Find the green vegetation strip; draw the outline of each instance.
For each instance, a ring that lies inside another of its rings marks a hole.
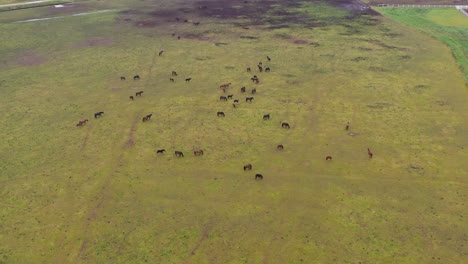
[[[69,3],[72,1],[57,0],[55,1],[49,1],[37,3],[29,3],[10,5],[0,6],[0,12],[11,11],[23,9],[35,8],[40,7],[55,5]]]
[[[421,30],[426,33],[448,45],[451,49],[454,56],[464,74],[465,80],[468,84],[468,60],[467,56],[468,52],[468,43],[466,40],[468,36],[468,19],[463,16],[458,10],[445,8],[441,9],[407,8],[375,8],[380,12],[399,22],[409,25]]]

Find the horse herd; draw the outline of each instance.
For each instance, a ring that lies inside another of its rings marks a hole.
[[[235,109],[239,103],[239,99],[234,99],[233,98],[234,94],[230,94],[226,96],[219,96],[219,100],[224,101],[228,101],[229,99],[233,99],[233,106]],[[269,72],[271,71],[270,67],[266,67],[263,70],[263,65],[261,61],[257,65],[259,72]],[[226,83],[219,86],[219,87],[225,94],[227,89],[231,86],[231,83]],[[195,156],[202,156],[204,153],[202,149],[195,149],[193,152]],[[85,119],[79,121],[76,125],[78,128],[84,125],[90,120]],[[146,122],[150,120],[153,114],[148,114],[142,118],[142,122]],[[261,82],[256,74],[251,79],[253,83],[258,84]],[[135,99],[135,97],[142,96],[143,91],[135,92],[135,96],[130,96],[131,101]],[[244,171],[248,170],[252,170],[253,167],[252,164],[247,164],[243,166]],[[289,123],[285,122],[280,122],[282,128],[290,129]],[[176,157],[184,157],[183,151],[175,151],[174,153]],[[95,113],[93,117],[97,118],[101,117],[105,113],[101,111]],[[255,174],[255,180],[263,180],[263,175],[259,174]],[[245,102],[253,103],[254,97],[246,97]],[[217,111],[217,117],[225,117],[225,113],[221,111]],[[263,115],[263,120],[269,120],[271,116],[269,113]],[[166,152],[165,149],[160,149],[156,151],[156,154],[162,154]],[[370,159],[374,156],[372,152],[368,147],[368,155]],[[278,150],[283,150],[284,146],[280,144],[276,146]],[[246,88],[244,85],[240,90],[241,93],[246,93]],[[132,77],[135,81],[140,79],[140,75],[136,75]],[[174,77],[178,76],[177,71],[172,71],[171,75]],[[349,130],[350,125],[348,121],[344,130]],[[325,160],[329,161],[332,160],[332,156],[326,156]],[[250,93],[252,94],[256,94],[257,90],[253,88]],[[126,79],[123,75],[120,80],[124,81]],[[251,72],[251,68],[247,67],[247,72]],[[174,78],[170,78],[170,82],[175,82]],[[188,82],[192,79],[190,78],[186,78],[185,81]],[[268,55],[266,60],[271,61],[271,59]],[[160,51],[159,56],[163,55],[163,51]]]

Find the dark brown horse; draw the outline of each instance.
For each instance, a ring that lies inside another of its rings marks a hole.
[[[176,81],[172,78],[170,78],[168,79],[172,82],[174,82]]]
[[[243,93],[246,91],[246,87],[244,86],[243,88],[242,86],[240,90],[242,94]]]
[[[255,176],[255,180],[263,180],[263,175],[261,174],[256,174]]]
[[[233,94],[229,95],[228,94],[227,99],[232,99],[233,98]]]
[[[122,76],[121,78],[120,76],[120,80],[126,80],[126,78]]]
[[[191,80],[191,78],[186,78],[185,80],[186,82],[190,82]]]
[[[245,170],[243,171],[248,170],[252,170],[252,164],[248,164],[244,165],[243,169]]]
[[[265,70],[265,72],[270,72],[270,68],[268,67],[266,67]]]
[[[220,96],[220,100],[228,101],[227,100],[229,99],[225,96]]]
[[[183,152],[179,151],[175,151],[176,158],[177,157],[184,157],[184,156]]]
[[[232,102],[237,103],[239,103],[239,101],[240,100],[236,99]]]
[[[88,119],[83,119],[85,120],[80,120],[76,126],[78,126],[76,127],[82,126],[88,122]]]
[[[268,61],[271,61],[271,58],[268,56],[266,56]]]
[[[326,156],[326,159],[327,161],[332,160],[332,156]]]
[[[95,119],[96,118],[99,117],[103,116],[101,115],[105,113],[103,112],[98,112],[94,114]]]
[[[277,147],[278,150],[283,150],[284,148],[285,147],[281,144],[277,145]]]
[[[263,116],[263,120],[269,120],[270,118],[270,114],[266,114]]]
[[[165,50],[161,50],[159,53],[159,56],[163,56],[162,55],[164,51]]]
[[[256,88],[255,88],[251,90],[251,94],[256,94]]]
[[[249,66],[247,69],[247,72],[251,72],[251,68]]]
[[[156,153],[158,154],[162,153],[161,154],[166,152],[165,149],[159,149],[161,150],[157,150]]]
[[[132,96],[128,97],[132,100],[134,100],[134,97]]]
[[[135,80],[139,80],[140,78],[140,76],[138,75],[136,75],[132,78]]]
[[[177,72],[176,71],[172,71],[172,76],[177,76]]]
[[[223,117],[225,116],[224,112],[217,112],[217,116],[220,117],[220,116]]]
[[[204,150],[198,149],[196,150],[194,150],[194,154],[195,156],[199,156],[204,154],[203,151]]]
[[[251,101],[255,98],[253,97],[246,97],[246,100],[244,101],[249,102],[253,102]]]
[[[259,65],[257,65],[259,71],[262,72],[263,71],[263,67]]]
[[[348,121],[345,128],[345,130],[349,130],[350,124]]]
[[[141,96],[143,92],[144,91],[138,91],[140,92],[136,92],[135,95],[137,96]]]
[[[289,130],[290,126],[288,123],[284,122],[281,122],[283,123],[281,124],[283,128],[288,128]]]
[[[368,149],[368,154],[369,158],[372,158],[373,156],[373,154],[369,148]]]

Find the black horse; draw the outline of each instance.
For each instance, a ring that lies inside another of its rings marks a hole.
[[[326,160],[329,161],[327,160],[332,160],[332,156],[326,156]]]
[[[183,152],[179,151],[175,151],[176,158],[177,157],[184,157],[184,156]]]
[[[256,92],[256,88],[255,88],[251,90],[251,94],[255,94]]]
[[[217,116],[219,117],[220,116],[224,117],[225,116],[224,112],[217,112]]]
[[[284,148],[285,147],[281,144],[277,145],[277,147],[278,150],[283,150]]]
[[[228,101],[227,100],[229,99],[225,96],[220,96],[220,100]]]
[[[243,93],[246,91],[246,87],[244,86],[243,88],[242,86],[240,90],[242,94]]]
[[[137,96],[141,96],[143,92],[144,91],[139,91],[138,93],[137,91],[135,95]]]
[[[258,69],[261,73],[263,71],[263,67],[259,65],[257,65],[258,67]]]
[[[253,97],[246,97],[246,100],[244,101],[249,102],[253,102],[251,101],[255,98]]]
[[[270,114],[266,114],[263,116],[263,120],[269,120],[270,118]]]
[[[251,72],[251,68],[249,66],[247,69],[247,72]]]
[[[99,117],[103,116],[101,115],[105,113],[103,112],[98,112],[94,114],[95,119],[96,118]]]
[[[270,68],[268,67],[266,67],[265,70],[265,72],[270,72]]]
[[[239,101],[240,100],[236,99],[232,102],[237,103],[239,103]]]
[[[139,80],[140,78],[140,76],[138,75],[136,75],[132,78],[135,80]]]
[[[174,82],[176,81],[172,78],[168,79],[172,82]]]
[[[185,81],[187,82],[191,81],[191,78],[186,78]]]
[[[122,76],[121,78],[120,76],[120,80],[126,80],[126,78]]]
[[[256,174],[255,176],[255,180],[263,180],[263,175],[261,174]]]
[[[283,123],[281,124],[283,128],[288,128],[289,130],[290,126],[288,123],[284,122],[281,122]]]
[[[161,154],[166,152],[165,149],[159,149],[161,150],[157,150],[156,153],[158,154],[162,153]]]
[[[176,71],[172,71],[172,76],[177,76],[177,72]]]
[[[227,99],[232,99],[233,98],[233,94],[229,95],[228,94]]]
[[[266,56],[268,61],[271,61],[271,58],[268,56]]]
[[[248,164],[244,165],[243,169],[244,167],[244,171],[247,170],[252,170],[252,165],[251,164]]]
[[[134,97],[132,96],[128,97],[132,100],[134,100]]]

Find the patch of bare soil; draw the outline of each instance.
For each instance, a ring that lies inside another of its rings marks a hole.
[[[16,64],[20,66],[33,66],[42,64],[46,62],[46,59],[42,56],[35,52],[30,50],[31,51],[24,51],[19,53],[16,58]]]
[[[80,43],[76,46],[83,48],[81,47],[89,47],[104,46],[108,46],[112,44],[113,44],[113,38],[109,37],[91,37]]]
[[[309,44],[309,41],[308,40],[300,39],[294,39],[290,41],[290,42],[294,44],[301,45]]]

